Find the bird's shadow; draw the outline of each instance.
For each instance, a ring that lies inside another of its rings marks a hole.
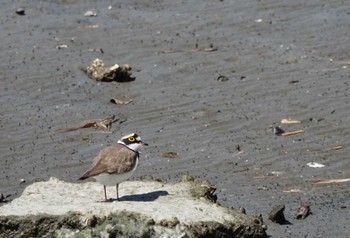
[[[126,201],[143,202],[150,202],[154,201],[160,197],[161,196],[166,196],[170,194],[166,191],[162,190],[159,191],[155,191],[147,193],[140,194],[136,194],[123,196],[118,200],[122,201]]]
[[[120,202],[124,201],[143,202],[150,202],[154,201],[160,197],[161,196],[166,196],[170,194],[166,191],[162,190],[159,191],[155,191],[147,193],[140,194],[126,195],[119,198],[119,200],[110,198],[106,201],[98,201],[101,202],[109,202],[120,201]]]

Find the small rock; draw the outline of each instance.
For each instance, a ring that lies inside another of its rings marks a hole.
[[[314,162],[311,162],[307,163],[307,167],[308,166],[312,168],[321,168],[325,167],[325,165],[320,163]]]
[[[285,206],[283,205],[279,205],[272,209],[272,210],[269,214],[269,219],[274,222],[280,224],[285,224],[286,222],[286,220],[284,214]]]
[[[277,135],[281,135],[286,132],[281,128],[277,126],[273,128],[274,134]]]
[[[88,12],[87,10],[84,14],[85,17],[96,17],[97,15],[97,13],[90,10]]]
[[[246,214],[246,209],[243,207],[239,208],[239,210],[240,210],[242,214]]]
[[[98,81],[109,82],[113,81],[122,82],[127,82],[134,81],[136,77],[132,77],[132,71],[131,73],[132,68],[128,65],[126,64],[119,66],[121,65],[115,64],[116,65],[110,67],[106,67],[104,63],[101,59],[94,59],[86,69],[87,70],[83,69],[91,79]]]
[[[4,196],[1,192],[0,195],[0,203],[6,203],[10,201],[5,198],[7,198],[11,196],[12,195],[8,195]]]
[[[111,102],[118,105],[126,105],[132,102],[133,101],[132,99],[128,100],[121,100],[116,98],[112,98],[111,100],[110,98],[110,102]]]
[[[57,44],[56,49],[61,50],[59,49],[64,49],[68,48],[68,45],[64,44],[60,44],[62,45],[58,45]]]
[[[230,80],[229,79],[229,78],[223,75],[220,75],[217,79],[217,81],[221,81],[222,82]]]
[[[27,182],[26,181],[26,180],[22,178],[21,180],[20,178],[20,184]]]
[[[304,219],[311,213],[310,206],[306,205],[300,207],[298,212],[296,216],[296,219]]]
[[[16,13],[18,15],[25,15],[25,9],[23,8],[17,8]]]

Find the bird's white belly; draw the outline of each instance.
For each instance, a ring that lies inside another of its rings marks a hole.
[[[138,159],[136,162],[136,165],[133,170],[130,171],[126,173],[119,174],[115,174],[103,173],[96,176],[94,176],[94,177],[98,183],[99,183],[106,186],[114,186],[128,179],[133,175],[136,170],[138,163]]]

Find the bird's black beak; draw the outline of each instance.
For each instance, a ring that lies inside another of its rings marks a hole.
[[[141,145],[146,146],[148,146],[148,143],[145,143],[141,141],[141,143],[140,141]]]

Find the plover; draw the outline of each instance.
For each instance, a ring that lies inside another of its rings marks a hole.
[[[97,182],[101,183],[104,187],[104,191],[105,199],[107,202],[106,186],[112,186],[116,185],[117,200],[119,200],[119,192],[118,194],[119,183],[123,182],[132,176],[136,169],[138,164],[139,156],[139,150],[142,146],[146,145],[136,133],[131,134],[123,137],[115,144],[107,147],[101,150],[97,156],[95,157],[90,169],[85,172],[83,176],[78,179],[83,180],[87,178],[91,177],[95,178]]]

